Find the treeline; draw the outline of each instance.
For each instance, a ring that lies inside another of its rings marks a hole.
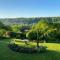
[[[26,38],[26,34],[31,27],[30,25],[24,24],[19,24],[7,25],[3,24],[0,20],[0,38],[4,38],[2,39],[7,38],[12,38],[21,39],[25,39]]]
[[[40,41],[53,42],[60,42],[60,22],[59,24],[60,19],[59,21],[60,18],[56,17],[50,18],[52,17],[47,18],[49,17],[46,18],[40,18],[40,19],[37,23],[33,24],[16,24],[6,25],[2,23],[4,22],[0,22],[0,38],[10,38],[23,39],[28,39],[33,41],[37,41],[38,44]]]

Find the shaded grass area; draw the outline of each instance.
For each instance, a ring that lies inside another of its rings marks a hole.
[[[7,39],[0,41],[0,60],[60,60],[60,44],[52,43],[43,43],[45,44],[41,43],[41,45],[44,45],[48,47],[48,51],[47,52],[38,54],[39,53],[35,54],[27,54],[15,52],[11,50],[7,47],[9,43],[9,41],[12,39]],[[35,44],[34,42],[33,46]],[[17,43],[18,43],[18,42],[17,41]],[[19,42],[19,44],[20,44],[20,43]]]

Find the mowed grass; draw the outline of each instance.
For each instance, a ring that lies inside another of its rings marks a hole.
[[[42,43],[39,45],[43,45],[48,47],[48,51],[44,53],[41,53],[37,54],[39,53],[35,54],[27,54],[15,52],[9,49],[8,47],[9,41],[12,39],[4,39],[6,40],[1,40],[0,43],[0,60],[60,60],[60,44],[58,43]],[[23,45],[23,44],[19,42],[15,42],[20,45],[20,44]],[[36,43],[31,43],[32,45],[36,45]]]

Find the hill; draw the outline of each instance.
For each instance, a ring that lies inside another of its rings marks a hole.
[[[31,24],[36,23],[41,20],[45,20],[49,22],[60,23],[60,17],[38,17],[34,18],[3,18],[5,19],[1,18],[0,21],[1,21],[5,24],[7,25],[14,24]]]

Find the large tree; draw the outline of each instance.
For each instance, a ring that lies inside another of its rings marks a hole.
[[[33,26],[31,30],[28,32],[26,36],[27,36],[29,40],[35,40],[37,43],[37,47],[39,47],[39,41],[45,40],[48,34],[48,30],[49,26],[47,22],[43,20],[37,23],[37,24]]]

